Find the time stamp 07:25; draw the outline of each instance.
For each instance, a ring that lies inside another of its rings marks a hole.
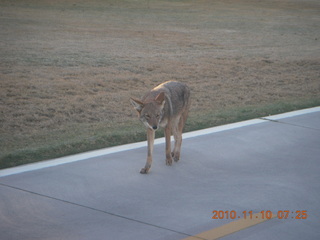
[[[264,210],[257,213],[253,213],[253,211],[246,211],[238,212],[234,210],[229,211],[228,209],[227,211],[221,210],[215,210],[213,211],[212,212],[212,219],[241,219],[239,218],[248,219],[268,219],[275,218],[275,217],[279,219],[307,219],[308,217],[307,210],[296,210],[292,211],[288,210],[278,210],[275,216],[272,211],[268,210]]]

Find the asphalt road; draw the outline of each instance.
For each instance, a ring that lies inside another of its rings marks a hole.
[[[224,240],[237,239],[320,239],[320,107],[310,109],[233,124],[185,134],[180,162],[165,166],[163,138],[156,141],[153,167],[148,175],[139,174],[140,168],[144,166],[146,154],[146,142],[132,144],[4,170],[0,170],[0,240],[61,239],[65,240],[136,239],[143,240],[214,239],[221,236]],[[218,230],[224,231],[221,235],[217,235]],[[257,223],[252,220],[263,220]]]

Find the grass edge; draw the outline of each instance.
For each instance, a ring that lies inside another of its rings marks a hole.
[[[66,139],[59,144],[51,145],[49,142],[36,148],[28,148],[18,149],[0,157],[0,169],[8,168],[30,163],[42,161],[85,152],[95,150],[132,143],[146,140],[145,128],[142,126],[138,129],[132,126],[126,125],[128,126],[115,128],[110,132],[101,130],[94,140],[85,137],[74,139]],[[315,98],[302,101],[295,100],[282,102],[277,102],[260,106],[246,106],[235,108],[215,110],[208,112],[190,114],[184,132],[188,132],[222,125],[237,122],[288,112],[303,109],[320,106],[320,99]],[[156,134],[157,138],[163,136],[163,132],[159,130]]]

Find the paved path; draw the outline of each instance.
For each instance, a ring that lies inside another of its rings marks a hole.
[[[162,139],[158,140],[155,149],[153,166],[149,175],[138,174],[145,162],[146,143],[140,143],[113,148],[0,171],[0,240],[57,239],[67,240],[134,239],[144,240],[215,239],[218,231],[222,232],[223,239],[320,239],[320,107],[228,125],[197,132],[185,134],[181,161],[170,167],[164,164],[164,145]],[[266,220],[256,225],[253,220]],[[217,219],[212,219],[216,214],[212,211],[217,211]]]

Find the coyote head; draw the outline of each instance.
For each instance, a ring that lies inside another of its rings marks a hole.
[[[139,116],[139,119],[144,123],[146,127],[151,129],[155,131],[159,128],[159,125],[163,117],[165,100],[164,97],[164,92],[160,92],[154,100],[150,101],[143,102],[139,100],[136,100],[132,98],[130,99],[132,104],[137,111]]]

